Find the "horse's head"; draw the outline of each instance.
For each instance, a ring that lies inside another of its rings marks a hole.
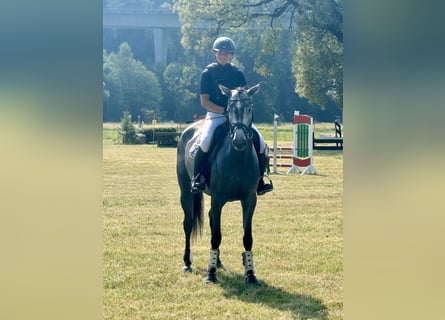
[[[230,125],[230,129],[233,147],[237,150],[240,151],[244,150],[247,146],[249,141],[251,141],[253,136],[251,127],[253,119],[253,105],[250,97],[259,91],[260,83],[250,88],[239,88],[231,90],[221,85],[218,86],[223,94],[229,97],[227,108],[228,120]]]

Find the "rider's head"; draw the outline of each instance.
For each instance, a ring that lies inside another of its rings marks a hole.
[[[223,36],[218,38],[214,41],[213,48],[212,48],[214,52],[224,51],[232,54],[233,55],[235,51],[235,45],[234,41],[230,38],[226,37]]]
[[[233,40],[227,37],[218,37],[214,42],[212,49],[215,55],[215,57],[218,63],[223,65],[229,63],[230,63],[231,60],[235,51],[235,44]]]

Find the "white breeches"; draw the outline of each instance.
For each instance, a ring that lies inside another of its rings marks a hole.
[[[207,112],[205,120],[202,128],[201,135],[201,140],[199,146],[203,152],[208,152],[212,141],[213,134],[216,128],[220,125],[227,121],[227,119],[225,116],[211,112]],[[266,145],[265,144],[264,139],[261,134],[255,126],[256,125],[252,124],[252,128],[258,133],[260,143],[260,147],[259,152],[264,154]]]

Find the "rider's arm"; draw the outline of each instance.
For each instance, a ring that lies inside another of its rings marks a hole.
[[[201,94],[200,97],[200,99],[202,107],[211,112],[217,113],[219,114],[223,114],[225,109],[215,104],[209,100],[210,95],[208,94]]]

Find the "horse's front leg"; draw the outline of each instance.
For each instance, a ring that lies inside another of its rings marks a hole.
[[[222,262],[221,264],[219,247],[221,243],[222,238],[221,231],[221,219],[222,205],[214,203],[212,202],[211,208],[209,212],[209,220],[211,232],[211,246],[208,265],[207,269],[208,273],[206,280],[207,283],[211,282],[215,283],[219,280],[217,280],[216,272],[218,268],[223,268]]]
[[[241,202],[243,210],[243,228],[244,230],[243,243],[245,251],[242,255],[243,260],[244,272],[246,279],[246,284],[254,284],[254,285],[259,283],[255,275],[253,259],[253,254],[251,250],[253,245],[252,228],[252,224],[253,216],[256,205],[256,195],[246,200]]]

